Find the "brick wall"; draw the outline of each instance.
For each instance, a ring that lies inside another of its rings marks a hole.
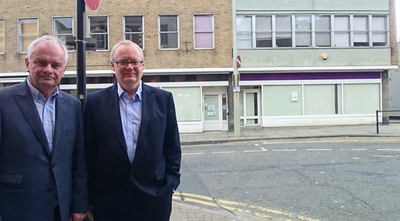
[[[86,8],[86,16],[109,16],[109,49],[123,38],[123,15],[144,15],[145,45],[145,52],[146,68],[154,69],[175,68],[211,68],[232,67],[232,22],[231,1],[223,0],[204,0],[200,1],[178,0],[160,0],[156,1],[144,0],[138,0],[133,2],[118,0],[102,0],[99,8],[95,13]],[[0,9],[0,18],[4,19],[5,33],[5,54],[0,54],[0,73],[7,72],[25,72],[24,61],[26,54],[18,54],[18,18],[39,18],[39,35],[52,35],[52,17],[57,16],[73,16],[76,35],[76,1],[72,0],[19,0],[18,2],[12,1],[2,1]],[[214,13],[215,49],[209,50],[194,50],[193,41],[193,13]],[[179,15],[180,50],[158,50],[158,14],[172,14]],[[86,52],[87,70],[105,70],[110,69],[109,64],[110,51],[100,51],[98,52]],[[76,53],[71,51],[67,70],[75,70],[76,64]],[[189,41],[187,53],[185,41]]]

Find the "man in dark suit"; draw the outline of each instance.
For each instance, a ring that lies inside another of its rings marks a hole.
[[[82,110],[79,100],[61,91],[57,87],[64,74],[68,58],[67,50],[58,39],[50,36],[43,36],[33,41],[28,48],[28,54],[25,60],[26,68],[29,73],[27,80],[17,85],[0,89],[0,215],[3,221],[80,221],[84,219],[88,210],[87,175],[83,144]]]
[[[111,66],[117,80],[116,84],[108,88],[88,94],[84,113],[85,145],[88,167],[89,189],[90,202],[93,207],[94,221],[166,221],[170,218],[173,191],[177,189],[180,179],[181,148],[173,98],[171,93],[160,89],[154,88],[142,83],[141,79],[145,65],[142,51],[138,45],[130,41],[123,41],[114,46],[111,53]]]

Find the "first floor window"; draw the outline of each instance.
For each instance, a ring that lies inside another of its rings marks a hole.
[[[106,16],[93,16],[89,17],[89,34],[90,38],[95,38],[96,40],[96,50],[107,50],[109,49],[108,42],[108,17]]]
[[[159,18],[159,44],[160,49],[179,49],[179,29],[178,16],[176,15],[160,15]]]
[[[194,35],[195,43],[194,45],[196,49],[209,49],[214,48],[214,24],[213,15],[194,15]]]
[[[143,49],[144,49],[144,37],[143,20],[143,16],[124,16],[124,34],[125,40],[129,40],[137,44]]]
[[[18,28],[19,38],[19,52],[22,53],[26,53],[29,45],[33,41],[37,38],[39,37],[38,30],[38,19],[36,18],[28,18],[26,19],[20,19],[18,20],[18,24],[19,30]]]
[[[54,36],[58,37],[65,45],[67,36],[73,36],[74,31],[73,30],[73,18],[71,17],[56,17],[54,18],[53,19],[53,28]]]

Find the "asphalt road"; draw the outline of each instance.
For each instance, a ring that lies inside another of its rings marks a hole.
[[[218,145],[188,146],[183,147],[181,184],[175,195],[180,197],[187,202],[208,207],[214,204],[227,210],[251,213],[257,220],[261,218],[280,220],[400,220],[400,140],[380,139],[364,139],[358,140],[352,139],[340,139],[254,142],[232,143]]]

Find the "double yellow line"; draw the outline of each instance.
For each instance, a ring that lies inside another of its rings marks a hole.
[[[308,218],[301,216],[294,216],[293,214],[287,213],[281,211],[269,209],[253,205],[249,205],[244,203],[230,201],[219,199],[215,199],[210,197],[194,194],[189,193],[175,192],[173,196],[173,200],[179,202],[189,202],[203,205],[212,207],[221,208],[232,211],[249,214],[253,215],[260,218],[266,218],[271,219],[272,217],[271,215],[284,217],[288,220],[295,219],[305,221],[319,221],[319,220]]]

